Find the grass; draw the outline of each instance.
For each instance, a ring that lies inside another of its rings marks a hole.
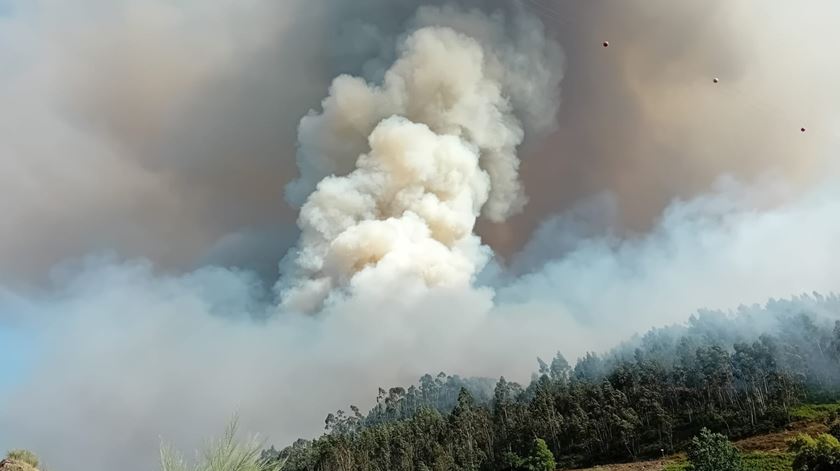
[[[235,417],[227,428],[223,437],[210,444],[206,450],[201,453],[197,464],[189,466],[181,456],[167,447],[161,446],[161,471],[279,471],[282,466],[278,463],[269,465],[262,462],[261,457],[262,443],[252,438],[240,443],[236,438],[238,421]]]
[[[796,420],[807,420],[812,421],[826,418],[833,413],[840,413],[840,403],[835,403],[833,404],[803,404],[792,409],[791,416]]]
[[[825,431],[824,420],[835,414],[840,415],[840,402],[835,403],[803,404],[792,409],[791,414],[794,421],[801,422],[795,426],[786,430],[750,437],[735,443],[742,451],[744,471],[791,471],[794,455],[786,452],[787,442],[798,433],[803,433],[814,436]],[[663,471],[688,471],[689,464],[684,456],[675,456],[676,460],[665,464]]]
[[[768,452],[751,452],[742,454],[744,471],[792,471],[793,455],[788,453]],[[665,466],[664,471],[684,471],[688,469],[688,461],[681,461],[679,462],[671,463]]]
[[[9,451],[7,455],[7,459],[15,461],[26,464],[32,468],[37,468],[39,464],[39,461],[36,455],[30,451],[26,450],[19,449]]]
[[[751,452],[743,455],[744,471],[791,471],[793,462],[793,455],[789,453],[767,452]]]

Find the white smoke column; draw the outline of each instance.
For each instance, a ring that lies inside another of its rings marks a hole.
[[[415,21],[420,25],[449,17],[453,27],[421,26],[400,41],[397,61],[386,71],[381,85],[368,84],[361,78],[340,75],[333,83],[321,114],[311,114],[302,120],[299,132],[301,178],[289,186],[288,195],[293,202],[307,196],[298,221],[302,234],[297,248],[284,261],[284,276],[279,287],[284,309],[309,312],[319,309],[329,297],[366,279],[410,277],[423,280],[427,286],[468,286],[491,253],[472,232],[481,211],[491,220],[500,221],[521,209],[526,199],[518,177],[519,160],[516,151],[526,135],[521,121],[515,114],[515,103],[537,129],[550,127],[556,106],[556,93],[561,68],[547,69],[559,56],[558,49],[545,40],[540,29],[526,41],[513,42],[531,50],[518,52],[510,44],[497,51],[491,45],[505,43],[501,37],[489,42],[490,46],[454,29],[468,30],[483,38],[498,36],[504,21],[475,12],[463,14],[451,8],[420,10]],[[521,23],[521,28],[534,27],[533,23]]]

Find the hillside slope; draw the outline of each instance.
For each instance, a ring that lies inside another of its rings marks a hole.
[[[803,433],[814,437],[828,431],[828,427],[824,423],[824,415],[820,414],[815,417],[793,423],[788,426],[783,430],[755,436],[735,441],[735,446],[744,454],[746,469],[759,471],[790,470],[790,458],[787,454],[787,443],[797,435]],[[662,459],[629,463],[622,463],[603,465],[587,468],[582,468],[576,471],[678,471],[685,468],[686,457],[684,453],[680,453],[668,456]]]

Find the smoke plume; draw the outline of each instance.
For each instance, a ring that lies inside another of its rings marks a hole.
[[[476,218],[483,212],[490,220],[501,221],[522,208],[525,199],[518,175],[520,162],[516,152],[525,135],[517,110],[539,125],[535,132],[546,132],[555,114],[560,76],[559,47],[545,39],[539,24],[532,19],[516,22],[517,37],[510,41],[505,39],[503,18],[488,18],[476,11],[465,15],[452,8],[419,10],[415,24],[450,24],[479,33],[472,37],[445,26],[424,26],[410,33],[399,43],[397,61],[385,72],[382,85],[370,85],[359,79],[343,75],[334,81],[321,113],[304,117],[299,130],[301,177],[288,187],[289,198],[294,202],[306,197],[298,222],[302,233],[298,247],[290,256],[288,270],[281,279],[284,307],[307,311],[319,308],[323,300],[337,288],[378,279],[418,277],[430,286],[453,285],[466,288],[486,261],[489,251],[474,233]]]
[[[82,6],[58,0],[0,0],[0,134],[0,446],[32,448],[52,469],[154,469],[160,438],[189,450],[238,411],[244,427],[279,445],[321,432],[324,414],[354,403],[366,409],[378,386],[411,383],[426,371],[527,380],[538,356],[604,350],[651,326],[683,322],[700,307],[726,310],[815,291],[834,293],[840,274],[840,185],[836,163],[840,61],[824,51],[838,40],[838,6],[828,0],[801,5],[766,5],[758,14],[751,2],[614,2],[347,0],[92,1]]]

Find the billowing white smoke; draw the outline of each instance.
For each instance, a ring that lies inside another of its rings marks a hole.
[[[299,127],[301,178],[289,188],[288,198],[302,206],[303,239],[286,261],[288,283],[279,286],[289,306],[315,309],[330,297],[319,316],[265,315],[275,310],[254,274],[222,267],[161,277],[154,262],[101,259],[56,271],[55,286],[47,295],[0,287],[0,327],[14,333],[29,351],[21,367],[5,353],[20,346],[0,341],[0,446],[33,448],[56,470],[154,470],[160,436],[186,451],[198,447],[200,439],[222,427],[232,411],[240,411],[245,429],[266,434],[278,446],[319,433],[324,414],[352,403],[367,408],[378,386],[406,384],[424,373],[442,371],[527,381],[537,355],[552,355],[558,348],[571,359],[588,349],[601,350],[647,327],[682,321],[699,307],[725,308],[813,290],[830,293],[840,279],[840,195],[836,172],[806,194],[766,202],[776,187],[727,185],[706,196],[673,202],[650,233],[626,238],[608,232],[618,212],[607,199],[546,222],[515,264],[515,277],[501,269],[490,290],[469,282],[490,254],[471,233],[476,218],[501,219],[524,202],[515,171],[517,145],[552,126],[562,63],[559,48],[546,38],[538,21],[526,15],[505,18],[446,8],[420,9],[395,53],[387,51],[365,68],[367,80],[339,77],[321,112],[308,116]],[[6,237],[24,241],[32,234],[12,217]],[[65,191],[42,195],[66,204]],[[262,176],[266,173],[246,160],[242,167]],[[570,172],[557,185],[565,185],[583,173]],[[54,188],[41,178],[31,191]],[[39,230],[54,244],[56,231]],[[191,212],[166,200],[180,215]],[[36,251],[21,251],[27,261]]]
[[[496,222],[522,209],[526,199],[518,177],[519,159],[516,153],[526,134],[516,113],[520,111],[538,134],[549,128],[556,113],[558,86],[561,76],[559,47],[544,38],[539,22],[520,20],[516,25],[529,40],[509,41],[504,34],[504,19],[447,8],[422,8],[414,23],[420,26],[401,40],[396,61],[385,73],[381,85],[368,84],[361,78],[340,75],[333,83],[321,113],[306,116],[300,124],[298,161],[302,176],[288,187],[288,198],[294,203],[303,202],[298,223],[302,232],[298,247],[288,255],[279,288],[284,308],[296,311],[316,311],[335,290],[369,280],[417,277],[430,286],[467,286],[486,262],[490,252],[473,232],[477,217],[482,213]],[[455,30],[472,31],[485,42]],[[423,25],[449,23],[454,27]]]
[[[67,270],[50,297],[17,295],[0,290],[0,312],[18,319],[21,337],[38,355],[30,358],[25,376],[9,378],[17,385],[0,390],[0,444],[32,448],[54,466],[70,471],[121,469],[131,471],[154,469],[159,436],[187,451],[199,447],[201,438],[221,428],[232,412],[240,411],[246,430],[267,434],[272,444],[283,446],[297,438],[318,435],[325,413],[353,404],[369,408],[378,386],[407,385],[425,372],[445,371],[526,381],[535,366],[534,356],[549,356],[559,350],[572,359],[589,349],[604,350],[638,331],[683,320],[700,307],[725,309],[814,290],[827,293],[837,289],[840,268],[835,255],[840,249],[840,187],[835,179],[804,197],[770,210],[755,212],[753,203],[776,188],[728,186],[711,195],[673,205],[651,234],[631,240],[595,237],[577,228],[579,215],[556,220],[540,235],[546,241],[563,237],[566,251],[542,257],[542,267],[523,277],[503,282],[494,290],[450,287],[427,289],[415,278],[360,283],[353,296],[328,306],[319,316],[276,316],[264,322],[251,322],[271,308],[259,302],[258,282],[248,273],[208,268],[180,276],[158,277],[149,264],[99,260]]]

